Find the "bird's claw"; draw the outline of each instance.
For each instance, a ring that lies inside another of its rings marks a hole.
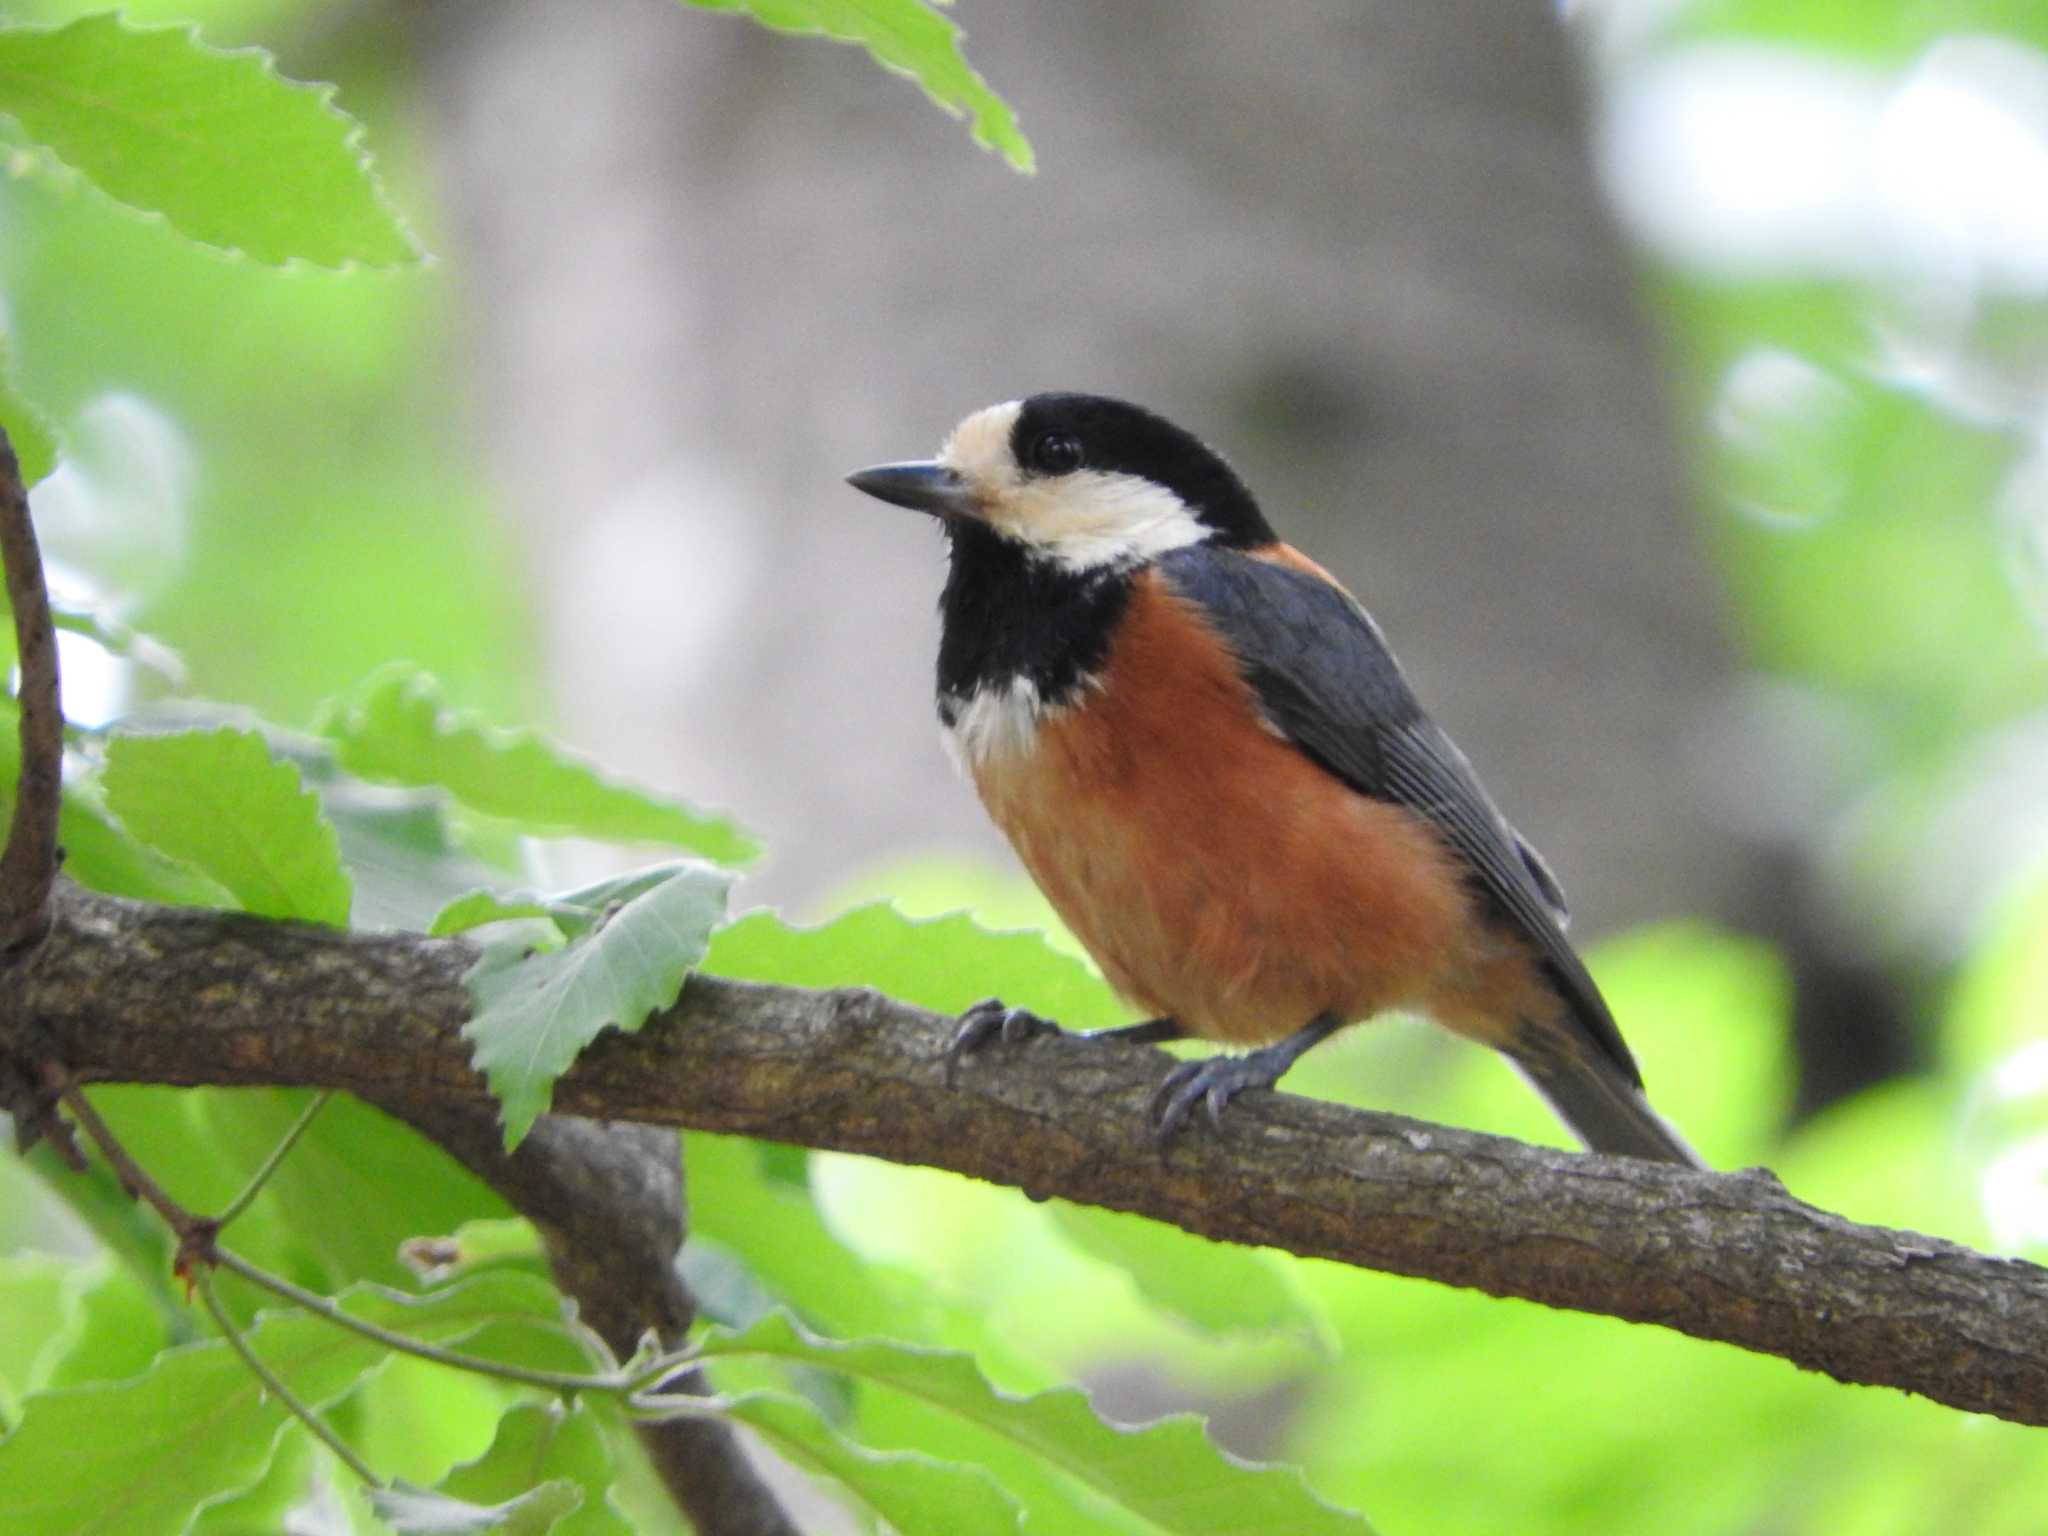
[[[1181,1063],[1170,1072],[1152,1099],[1150,1113],[1156,1123],[1156,1137],[1162,1148],[1183,1128],[1198,1102],[1203,1105],[1213,1128],[1221,1129],[1223,1111],[1237,1094],[1246,1088],[1271,1087],[1280,1074],[1256,1052],[1242,1057],[1219,1056]]]
[[[1041,1036],[1061,1032],[1056,1024],[1025,1009],[1008,1007],[1000,999],[991,997],[974,1004],[960,1015],[957,1027],[944,1053],[947,1079],[949,1083],[960,1059],[998,1041],[1005,1045],[1016,1045]]]

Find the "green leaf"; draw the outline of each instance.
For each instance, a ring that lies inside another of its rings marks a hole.
[[[173,905],[228,905],[233,900],[221,886],[189,866],[164,856],[114,821],[101,805],[97,785],[83,779],[66,781],[59,816],[59,840],[65,851],[65,874],[86,887],[109,894]],[[18,707],[11,697],[0,696],[0,824],[11,816],[19,766]]]
[[[21,1397],[41,1386],[48,1369],[41,1364],[47,1346],[76,1332],[79,1309],[76,1294],[67,1294],[67,1282],[80,1261],[39,1253],[0,1255],[0,1317],[6,1320],[0,1331],[0,1427],[17,1421]]]
[[[537,1484],[552,1480],[580,1490],[580,1506],[553,1528],[556,1536],[632,1536],[631,1527],[606,1498],[614,1476],[611,1452],[599,1423],[582,1404],[566,1410],[556,1403],[515,1405],[501,1417],[493,1443],[484,1456],[452,1471],[436,1490],[441,1495],[479,1503],[498,1503],[514,1499]]]
[[[0,110],[115,200],[141,212],[158,214],[187,238],[275,265],[297,259],[321,266],[409,264],[420,251],[381,195],[358,143],[359,126],[332,104],[333,88],[295,83],[277,74],[271,57],[257,50],[221,51],[203,44],[190,27],[142,28],[105,13],[52,30],[18,27],[0,28]]]
[[[449,828],[446,796],[436,791],[400,789],[366,784],[333,770],[330,763],[325,779],[317,768],[301,765],[320,795],[323,808],[334,827],[356,892],[351,915],[356,926],[419,931],[438,907],[458,894],[495,877],[497,873],[459,845]]]
[[[471,890],[440,908],[427,928],[429,936],[445,936],[492,923],[537,918],[552,920],[564,938],[576,938],[597,925],[611,908],[621,906],[671,878],[680,865],[671,863],[650,866],[559,894],[546,895],[523,891],[498,893],[488,889]]]
[[[1050,947],[1039,933],[987,931],[962,913],[929,920],[910,920],[885,903],[859,907],[818,927],[797,927],[766,911],[748,913],[715,934],[703,970],[728,977],[814,987],[871,986],[901,1000],[940,1012],[955,1013],[992,994],[1077,1030],[1127,1022],[1130,1015],[1105,984],[1081,962]]]
[[[729,1416],[751,1427],[788,1459],[837,1484],[865,1512],[906,1536],[942,1531],[948,1536],[1011,1536],[1020,1529],[1020,1510],[977,1468],[937,1461],[912,1452],[876,1452],[855,1445],[833,1431],[807,1403],[784,1395],[760,1393],[734,1399],[725,1408]]]
[[[853,1254],[820,1216],[809,1192],[768,1178],[763,1168],[757,1142],[744,1138],[686,1131],[684,1138],[684,1163],[691,1196],[690,1245],[716,1244],[736,1255],[767,1290],[806,1319],[836,1333],[897,1333],[926,1321],[933,1305],[928,1288],[906,1275]]]
[[[178,1536],[202,1504],[252,1486],[264,1473],[288,1415],[222,1339],[167,1350],[134,1380],[46,1391],[28,1399],[22,1423],[0,1450],[0,1503],[12,1532],[135,1532]],[[366,1285],[341,1298],[349,1313],[428,1342],[449,1346],[500,1324],[552,1331],[560,1323],[560,1304],[548,1286],[529,1277],[496,1273],[417,1299]],[[263,1314],[245,1337],[257,1354],[308,1406],[322,1410],[348,1394],[388,1356],[384,1345],[296,1310]]]
[[[703,957],[711,929],[722,914],[732,876],[706,865],[672,865],[668,879],[620,907],[599,927],[558,951],[525,954],[516,943],[491,947],[464,978],[477,1010],[462,1032],[474,1044],[473,1061],[503,1105],[507,1149],[515,1147],[550,1102],[553,1082],[592,1038],[609,1026],[635,1033],[652,1012],[675,1003],[687,972]]]
[[[336,832],[322,815],[318,798],[302,786],[297,767],[274,758],[262,737],[250,731],[218,729],[151,735],[117,735],[108,742],[103,784],[109,807],[132,832],[167,855],[189,861],[225,887],[247,911],[263,916],[346,926],[352,886],[340,860]]]
[[[398,1251],[405,1241],[421,1234],[451,1231],[473,1218],[503,1218],[509,1211],[500,1197],[411,1127],[353,1098],[339,1095],[325,1106],[258,1196],[264,1216],[275,1217],[274,1240],[261,1240],[238,1224],[232,1230],[239,1252],[315,1286],[337,1287],[359,1279],[401,1285],[412,1278]],[[213,1155],[226,1163],[236,1189],[274,1147],[311,1096],[308,1091],[272,1089],[185,1096]],[[348,1220],[327,1219],[334,1212],[349,1212]]]
[[[1326,1339],[1328,1325],[1259,1249],[1213,1242],[1143,1217],[1056,1200],[1051,1207],[1053,1221],[1061,1233],[1086,1252],[1125,1271],[1148,1302],[1183,1321],[1211,1333],[1285,1331]]]
[[[1257,1531],[1267,1536],[1356,1536],[1370,1529],[1361,1517],[1322,1503],[1292,1468],[1247,1466],[1228,1459],[1209,1441],[1198,1419],[1182,1414],[1139,1429],[1119,1429],[1096,1417],[1083,1393],[1067,1387],[1020,1398],[996,1391],[967,1355],[913,1348],[880,1339],[838,1344],[808,1335],[783,1314],[771,1314],[740,1335],[710,1334],[700,1346],[703,1356],[767,1355],[835,1370],[909,1394],[1012,1441],[1162,1533],[1209,1536]]]
[[[39,409],[18,392],[13,379],[13,370],[4,349],[0,349],[0,427],[4,427],[16,457],[24,488],[31,488],[47,476],[55,466],[58,454],[54,431]]]
[[[542,897],[510,893],[500,894],[487,889],[473,889],[447,903],[436,912],[426,929],[429,937],[445,937],[489,924],[531,918],[549,919],[552,915],[549,903]]]
[[[146,1369],[152,1357],[167,1344],[166,1315],[156,1296],[139,1276],[107,1254],[74,1272],[71,1288],[77,1295],[76,1327],[50,1336],[38,1361],[39,1376],[36,1387],[64,1387],[97,1380],[119,1380]]]
[[[863,46],[880,65],[916,80],[933,101],[953,116],[968,116],[976,143],[999,153],[1017,171],[1028,173],[1034,169],[1034,154],[1008,106],[967,63],[960,48],[962,32],[953,22],[920,0],[687,0],[703,9],[743,12],[765,27],[785,33],[822,36]]]
[[[607,780],[586,760],[534,734],[491,729],[474,716],[447,711],[434,678],[407,663],[374,673],[353,696],[327,705],[319,729],[334,742],[339,766],[359,777],[379,782],[441,787],[472,809],[514,822],[537,836],[572,836],[622,843],[650,843],[677,847],[721,863],[741,863],[754,856],[758,846],[729,822],[700,814],[676,802]]]
[[[52,601],[53,626],[60,631],[78,634],[93,641],[110,655],[129,661],[154,673],[171,688],[183,688],[187,679],[183,662],[176,652],[156,638],[128,627],[107,613],[96,608],[72,606]]]
[[[400,1536],[465,1536],[481,1532],[499,1532],[506,1536],[544,1536],[562,1529],[560,1521],[579,1507],[585,1495],[573,1483],[551,1479],[506,1502],[487,1507],[435,1493],[402,1487],[371,1490],[368,1499],[374,1511]]]

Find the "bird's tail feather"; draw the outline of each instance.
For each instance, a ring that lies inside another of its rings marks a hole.
[[[1616,1063],[1590,1051],[1538,1046],[1526,1035],[1507,1055],[1589,1150],[1703,1168],[1707,1166],[1670,1124],[1651,1108],[1640,1086]]]

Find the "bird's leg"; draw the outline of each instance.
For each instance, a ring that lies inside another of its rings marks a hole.
[[[960,1057],[998,1041],[1011,1046],[1043,1035],[1064,1033],[1057,1024],[1025,1009],[1008,1007],[996,998],[988,998],[971,1006],[963,1014],[945,1053],[949,1072]],[[1075,1038],[1117,1041],[1133,1045],[1162,1043],[1187,1037],[1184,1029],[1172,1018],[1157,1018],[1134,1024],[1078,1033]]]
[[[1292,1034],[1275,1043],[1239,1056],[1218,1056],[1183,1063],[1171,1071],[1153,1099],[1152,1109],[1157,1118],[1159,1140],[1164,1144],[1182,1128],[1196,1103],[1205,1101],[1211,1124],[1220,1127],[1222,1111],[1235,1095],[1246,1088],[1273,1086],[1301,1055],[1339,1029],[1342,1022],[1328,1015],[1319,1015]]]

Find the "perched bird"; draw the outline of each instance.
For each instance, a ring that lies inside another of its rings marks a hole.
[[[1179,1064],[1154,1103],[1161,1137],[1171,1136],[1200,1102],[1215,1119],[1242,1088],[1272,1085],[1300,1055],[1347,1024],[1393,1009],[1418,1011],[1507,1055],[1591,1149],[1697,1165],[1696,1155],[1646,1104],[1637,1065],[1565,931],[1567,906],[1550,869],[1493,805],[1464,755],[1420,707],[1372,617],[1324,569],[1276,537],[1249,490],[1222,458],[1190,433],[1131,403],[1084,394],[1049,393],[984,409],[960,423],[933,461],[879,465],[848,477],[865,494],[937,517],[951,545],[937,671],[938,711],[949,747],[1035,881],[1120,995],[1153,1018],[1096,1035],[1149,1043],[1191,1037],[1255,1049]],[[1057,1026],[991,999],[964,1014],[954,1052],[1027,1039]]]

